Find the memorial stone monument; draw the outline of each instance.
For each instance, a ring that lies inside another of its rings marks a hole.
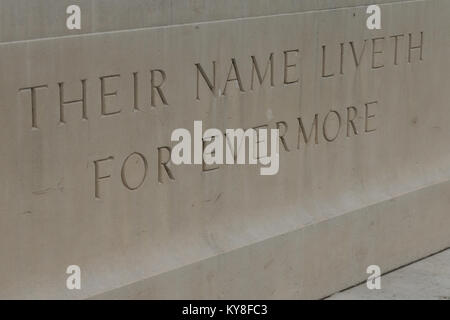
[[[450,0],[315,0],[293,1],[253,0],[81,0],[81,29],[68,30],[66,8],[73,2],[57,0],[3,0],[0,5],[0,298],[48,299],[123,298],[237,299],[321,298],[366,280],[368,265],[378,265],[384,273],[450,246]],[[256,128],[279,129],[279,173],[261,176],[257,165],[173,165],[171,132],[179,127],[192,130],[194,121],[202,121],[204,128]],[[369,30],[366,25],[368,4],[381,7],[381,30]],[[81,289],[68,290],[66,269],[74,264],[81,269]]]

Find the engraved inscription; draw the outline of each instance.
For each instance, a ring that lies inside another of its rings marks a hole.
[[[169,88],[172,75],[155,66],[144,71],[135,70],[105,73],[96,76],[84,77],[76,81],[61,81],[53,83],[40,83],[18,87],[17,91],[30,114],[32,134],[41,128],[41,114],[55,108],[58,115],[55,125],[69,126],[72,120],[92,121],[93,114],[103,119],[124,117],[123,113],[130,112],[132,116],[143,115],[145,111],[152,110],[148,115],[162,120],[161,114],[167,115],[167,110],[175,110],[181,106],[168,107],[171,95]],[[302,63],[311,63],[302,61],[302,50],[294,46],[285,48],[275,48],[249,55],[245,58],[233,56],[199,60],[199,57],[194,57],[192,62],[186,66],[187,74],[181,72],[177,75],[184,81],[193,83],[192,103],[199,103],[204,99],[217,99],[238,94],[255,95],[275,87],[279,91],[302,86],[304,79]],[[305,112],[290,118],[272,120],[272,109],[264,110],[270,121],[253,127],[256,130],[278,129],[279,135],[280,151],[288,153],[327,145],[343,139],[358,139],[362,136],[376,132],[379,127],[379,99],[375,98],[362,103],[342,107],[330,106],[328,110],[313,113]],[[359,70],[376,73],[380,70],[423,61],[425,44],[424,32],[383,34],[369,39],[352,39],[345,42],[333,43],[318,42],[315,70],[317,79],[326,82],[345,76],[351,77]],[[94,199],[102,199],[107,193],[106,184],[119,180],[124,190],[133,191],[146,188],[145,182],[154,171],[157,185],[176,182],[173,165],[171,161],[172,147],[168,144],[153,148],[156,158],[153,172],[150,155],[138,150],[121,159],[106,154],[93,161]],[[199,148],[204,157],[193,162],[200,165],[200,173],[216,172],[221,166],[214,161],[216,155],[212,146],[224,138],[228,144],[238,137],[220,133],[215,135],[211,129],[201,142],[194,141],[194,151]],[[243,137],[259,149],[266,144],[262,137],[258,135]],[[233,149],[230,154],[235,163],[245,163],[245,159],[239,159],[237,150]],[[249,162],[259,160],[255,155],[249,155]],[[77,117],[68,117],[69,112],[77,112]],[[188,103],[182,108],[190,108]],[[258,157],[264,157],[263,151]],[[76,94],[69,93],[76,89]],[[276,109],[282,106],[272,106]]]
[[[325,113],[317,113],[310,117],[300,116],[294,119],[286,119],[251,127],[256,131],[260,129],[268,130],[273,127],[280,130],[279,138],[284,151],[291,152],[290,144],[294,143],[293,138],[290,134],[288,128],[296,124],[297,150],[303,149],[324,143],[333,143],[340,138],[357,137],[362,133],[371,134],[377,130],[377,113],[378,101],[370,101],[357,106],[350,106],[343,108],[331,109]],[[257,154],[248,154],[248,163],[254,163],[266,155],[268,150],[259,150],[266,145],[259,135],[246,135],[243,129],[238,129],[231,135],[227,133],[222,133],[216,129],[207,129],[202,140],[201,147],[203,158],[199,161],[200,167],[200,172],[205,174],[217,171],[221,165],[215,163],[215,148],[211,145],[224,138],[228,145],[225,152],[231,152],[229,158],[233,158],[235,163],[242,164],[246,163],[245,158],[246,152],[242,153],[238,152],[242,147],[246,148],[253,144],[253,151],[258,150]],[[124,159],[120,168],[120,180],[127,190],[133,191],[139,189],[144,183],[148,175],[148,161],[149,155],[139,152],[133,152]],[[162,184],[176,181],[173,171],[171,159],[172,147],[167,145],[156,148],[157,158],[156,170],[158,184]],[[96,199],[102,198],[101,185],[111,179],[113,169],[105,166],[115,158],[111,156],[106,158],[99,159],[94,161],[94,174],[95,188],[94,195]],[[245,144],[244,140],[248,138],[249,144]],[[358,114],[365,115],[357,118]],[[128,169],[135,174],[129,173]]]

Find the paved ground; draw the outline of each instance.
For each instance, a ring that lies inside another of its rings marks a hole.
[[[450,249],[434,255],[404,267],[396,270],[381,277],[381,290],[369,290],[365,283],[332,295],[328,299],[342,300],[347,299],[417,299],[431,299],[450,300]]]

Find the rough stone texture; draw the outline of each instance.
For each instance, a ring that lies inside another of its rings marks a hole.
[[[365,284],[363,284],[336,294],[328,298],[331,300],[339,300],[356,299],[361,300],[388,299],[443,300],[450,300],[450,249],[442,252],[382,276],[381,281],[381,289],[377,290],[369,290]]]
[[[87,298],[91,297],[162,298],[320,298],[364,280],[368,264],[377,264],[387,271],[450,246],[450,165],[449,58],[450,3],[446,0],[400,1],[382,4],[382,30],[372,32],[365,27],[367,1],[292,1],[279,4],[263,1],[195,1],[193,5],[180,1],[127,1],[127,12],[119,4],[102,12],[82,9],[89,17],[80,36],[64,30],[64,17],[48,16],[47,3],[33,11],[21,1],[5,1],[1,3],[2,42],[0,46],[0,134],[2,171],[0,186],[0,298]],[[181,127],[192,129],[194,120],[203,120],[204,127],[245,128],[267,124],[271,129],[284,120],[286,146],[280,146],[280,172],[275,176],[260,176],[258,167],[222,166],[217,170],[202,172],[202,166],[170,166],[174,181],[158,163],[158,156],[165,159],[167,150],[158,148],[171,145],[170,132]],[[273,53],[273,87],[269,76],[251,90],[253,55],[263,71],[270,54]],[[82,269],[82,290],[67,291],[65,269],[75,263]],[[201,77],[197,82],[196,62],[212,77],[212,61],[216,61],[216,93],[212,94]],[[316,113],[318,117],[317,145],[313,136],[307,144],[299,134],[299,116],[309,133]],[[238,66],[243,88],[230,81],[223,96],[232,57]],[[31,12],[30,22],[11,28],[10,11]],[[123,166],[124,161],[135,151],[144,156],[148,166],[143,183],[135,190],[126,189],[122,179],[137,187],[146,168],[136,154]],[[329,137],[340,128],[338,138],[325,140],[322,123],[332,109],[341,116],[341,127],[332,112],[325,129]],[[160,70],[167,76],[161,87],[168,105],[155,90],[152,102],[151,69],[157,85],[162,81]],[[138,4],[151,7],[151,22],[147,21]],[[65,103],[82,97],[82,82],[85,86],[85,114],[82,103]],[[111,176],[96,183],[96,160],[109,159],[98,163],[98,177]],[[93,9],[105,5],[106,1],[90,1]],[[34,97],[28,88],[41,85]],[[102,97],[102,78],[104,95],[117,90],[117,94]],[[422,49],[407,49],[419,45],[422,34]],[[109,9],[118,13],[105,18]],[[342,42],[344,63],[340,64]]]

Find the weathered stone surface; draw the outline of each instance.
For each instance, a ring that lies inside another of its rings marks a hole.
[[[127,0],[125,6],[123,0],[79,0],[75,3],[80,6],[83,14],[82,29],[67,31],[66,26],[66,8],[74,2],[67,0],[3,0],[0,4],[0,11],[2,15],[2,21],[0,21],[0,41],[15,41],[60,36],[132,29],[161,26],[177,25],[213,21],[312,11],[388,3],[407,2],[411,0],[285,0],[276,3],[272,0],[133,0]]]
[[[386,271],[449,246],[450,140],[449,24],[450,2],[443,0],[419,1],[394,1],[382,5],[382,30],[370,31],[365,26],[367,1],[339,1],[339,9],[335,1],[308,1],[261,5],[264,1],[171,2],[135,1],[131,3],[152,7],[150,23],[141,11],[102,19],[94,7],[105,5],[105,1],[93,1],[84,34],[70,36],[58,19],[53,26],[4,31],[0,48],[0,131],[2,176],[0,191],[0,298],[86,298],[90,297],[167,298],[321,298],[365,279],[367,264],[378,264]],[[223,166],[206,172],[202,166],[165,166],[173,128],[192,128],[194,120],[202,120],[205,127],[244,128],[260,126],[279,127],[284,139],[280,146],[280,172],[274,176],[260,176],[257,166]],[[82,269],[82,290],[67,290],[65,269],[74,263]],[[1,15],[24,6],[22,2],[4,2]],[[215,90],[210,90],[199,69],[212,80],[214,64],[216,73]],[[268,71],[261,85],[257,78],[254,60],[261,72]],[[105,11],[121,12],[119,3]],[[240,80],[230,81],[237,72]],[[33,17],[46,16],[45,10]]]
[[[352,300],[356,299],[361,300],[381,300],[379,299],[390,300],[394,299],[399,300],[450,300],[450,249],[445,251],[432,255],[394,271],[386,275],[381,278],[381,288],[378,290],[369,290],[365,283],[333,295],[327,299],[338,300]]]

